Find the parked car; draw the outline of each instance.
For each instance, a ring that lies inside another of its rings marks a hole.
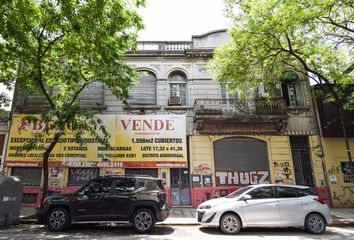
[[[48,197],[42,207],[37,209],[37,216],[40,223],[48,226],[49,230],[56,231],[60,231],[65,230],[70,224],[105,223],[131,223],[135,231],[142,233],[149,232],[154,226],[156,222],[164,221],[169,216],[169,210],[166,197],[166,194],[162,180],[150,177],[132,176],[108,176],[106,177],[101,177],[91,180],[77,191],[73,193]]]
[[[197,211],[197,218],[199,223],[204,226],[220,227],[223,232],[227,234],[235,234],[239,232],[241,228],[252,227],[300,227],[313,234],[320,234],[324,232],[327,224],[333,223],[329,208],[326,203],[313,193],[309,187],[290,185],[268,184],[266,185],[254,185],[243,187],[223,198],[213,199],[205,202],[199,205]]]

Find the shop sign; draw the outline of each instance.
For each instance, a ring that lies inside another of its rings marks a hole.
[[[186,119],[184,115],[99,115],[103,122],[107,130],[111,134],[110,143],[110,147],[106,147],[99,144],[98,141],[87,133],[83,137],[85,144],[81,145],[75,143],[75,138],[72,132],[67,130],[66,135],[60,138],[58,143],[51,153],[49,158],[51,166],[86,167],[104,167],[108,168],[113,167],[119,168],[136,166],[137,167],[158,167],[162,168],[166,167],[183,168],[187,167],[186,144]],[[26,117],[34,115],[15,114],[13,115],[6,155],[6,166],[26,166],[30,163],[39,165],[43,158],[43,154],[46,146],[50,144],[52,140],[51,136],[44,138],[35,138],[36,134],[42,131],[52,123],[38,119],[30,123]],[[37,143],[36,149],[27,152],[20,150],[20,146],[35,140]]]

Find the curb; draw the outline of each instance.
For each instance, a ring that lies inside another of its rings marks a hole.
[[[184,223],[172,222],[166,223],[160,222],[162,223],[158,223],[155,225],[162,226],[202,226],[198,223]],[[354,227],[354,221],[350,221],[352,222],[335,222],[331,224],[328,225],[328,227]],[[37,220],[38,219],[34,219],[30,218],[28,219],[21,219],[20,222],[22,224],[29,224],[33,225],[34,224],[39,224]]]
[[[346,220],[347,219],[342,219],[340,220],[336,219],[335,221],[327,226],[332,227],[354,227],[354,219],[350,219]],[[179,221],[173,222],[173,219],[172,221],[164,222],[160,222],[155,225],[166,226],[199,226],[200,224],[196,222],[181,222]],[[20,219],[20,223],[23,224],[39,224],[34,214],[27,214],[29,215],[21,216]]]
[[[37,219],[30,218],[26,218],[26,219],[21,218],[20,220],[20,224],[39,224],[37,220]]]
[[[32,214],[28,214],[26,215],[20,216],[20,223],[23,224],[35,224],[39,223],[37,221],[36,214],[34,213],[30,213]]]
[[[21,220],[24,219],[32,218],[35,219],[36,217],[36,215],[32,213],[32,214],[23,215],[21,216],[20,214],[20,218]]]
[[[197,226],[201,224],[198,223],[182,223],[174,222],[176,223],[171,222],[167,223],[159,222],[161,223],[157,223],[156,225],[165,226]]]
[[[353,220],[347,221],[344,220],[340,221],[336,221],[331,224],[327,225],[330,227],[345,227],[349,226],[350,227],[354,227],[354,222]]]

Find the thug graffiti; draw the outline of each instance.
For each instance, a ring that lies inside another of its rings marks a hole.
[[[269,172],[267,171],[216,171],[216,184],[217,186],[224,185],[233,185],[240,186],[244,185],[269,183]]]

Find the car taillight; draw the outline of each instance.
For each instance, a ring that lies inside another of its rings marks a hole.
[[[325,204],[326,203],[325,200],[324,200],[319,197],[315,198],[314,200],[322,204]]]
[[[158,198],[163,201],[166,200],[166,193],[164,193],[158,192],[157,195]]]

